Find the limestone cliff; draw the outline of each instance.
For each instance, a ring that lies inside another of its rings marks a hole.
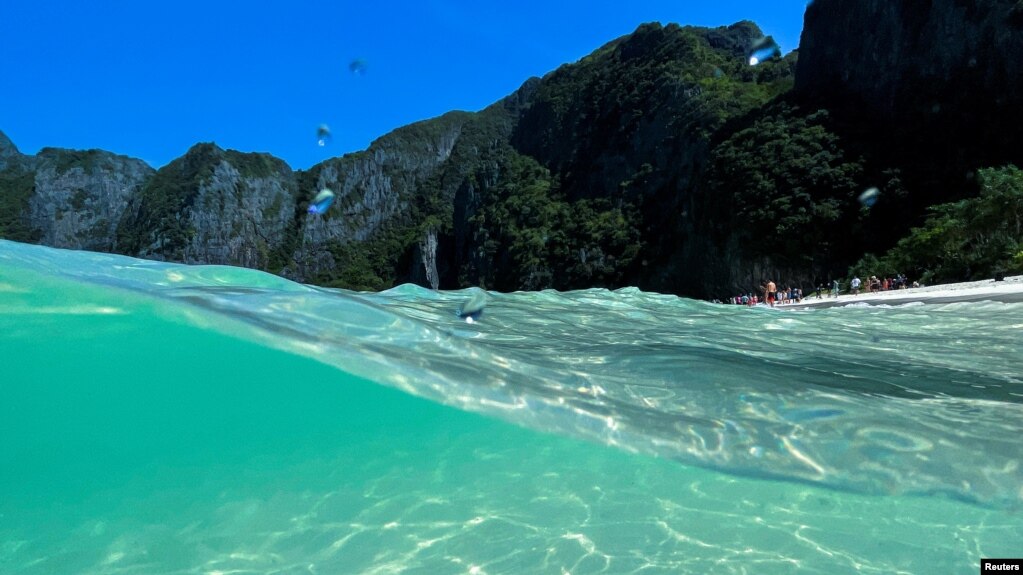
[[[6,237],[42,243],[54,247],[100,251],[114,251],[114,233],[130,198],[139,191],[143,183],[153,174],[153,170],[142,161],[99,150],[82,151],[46,148],[34,156],[21,155],[7,137],[0,134],[0,188],[9,224],[0,226]]]
[[[384,226],[407,218],[410,205],[415,199],[420,188],[450,156],[464,124],[472,115],[464,112],[453,112],[440,117],[401,128],[378,139],[365,151],[329,160],[315,166],[302,177],[309,195],[322,188],[331,189],[336,195],[334,207],[324,216],[302,216],[297,226],[299,240],[291,255],[293,262],[284,271],[285,275],[299,279],[330,278],[353,263],[344,260],[345,246],[354,242],[367,242],[377,236]]]
[[[543,77],[529,80],[516,93],[477,113],[456,112],[401,128],[376,140],[369,148],[297,172],[267,154],[245,154],[202,143],[155,173],[139,161],[100,152],[46,151],[27,157],[0,133],[0,237],[91,249],[108,249],[148,258],[257,267],[304,282],[376,291],[407,281],[444,289],[476,284],[499,290],[637,286],[646,289],[712,298],[754,288],[767,277],[808,287],[842,272],[866,251],[888,248],[934,204],[975,195],[970,177],[978,168],[1023,160],[1023,4],[1015,0],[816,0],[808,8],[800,51],[750,67],[745,53],[763,34],[750,21],[714,29],[648,24]],[[323,187],[336,192],[335,206],[325,215],[307,214],[308,201]],[[871,185],[883,191],[876,207],[865,211],[855,198]]]
[[[16,161],[22,157],[18,149],[10,139],[0,130],[0,170],[3,170],[7,168],[9,163]]]
[[[293,218],[297,195],[296,176],[284,162],[265,154],[248,154],[222,149],[213,144],[199,144],[190,149],[188,153],[157,172],[134,198],[117,230],[117,246],[119,251],[146,258],[196,263],[237,265],[269,270],[274,256],[285,243],[287,229]]]
[[[130,199],[137,194],[146,180],[155,172],[142,161],[98,150],[80,151],[46,148],[37,154],[35,163],[34,192],[30,201],[28,213],[29,225],[40,232],[39,242],[54,247],[100,251],[113,251],[116,228]]]

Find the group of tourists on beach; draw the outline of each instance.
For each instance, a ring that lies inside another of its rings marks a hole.
[[[862,287],[867,293],[899,289],[904,289],[911,287],[920,287],[919,283],[914,281],[910,286],[906,277],[900,273],[893,278],[889,277],[879,278],[873,274],[864,284],[857,275],[850,281],[850,293],[853,295],[858,295]],[[833,281],[832,295],[838,297],[840,285],[838,281]],[[822,290],[818,290],[818,296],[819,298]]]
[[[802,302],[804,291],[800,288],[786,287],[780,290],[774,282],[770,279],[760,287],[760,293],[746,293],[728,299],[728,304],[754,306],[762,303],[772,306],[777,305],[785,305]],[[858,295],[862,288],[866,293],[870,293],[920,286],[916,281],[910,286],[906,277],[900,273],[893,278],[888,277],[879,278],[873,275],[864,282],[857,275],[850,281],[849,292],[853,295]],[[842,290],[841,282],[833,279],[827,286],[822,284],[817,287],[816,296],[818,300],[826,297],[838,297]]]
[[[869,278],[865,287],[868,293],[898,289],[905,289],[909,287],[907,278],[900,273],[893,278],[889,277],[879,278],[873,275]],[[858,294],[861,286],[861,282],[857,276],[851,281],[852,294]],[[913,282],[913,287],[919,287],[918,282]]]
[[[748,293],[730,298],[730,303],[736,305],[744,305],[751,306],[763,303],[773,306],[777,303],[782,305],[801,302],[803,298],[803,290],[800,288],[786,287],[779,291],[774,281],[768,280],[761,288],[762,296],[756,293]]]

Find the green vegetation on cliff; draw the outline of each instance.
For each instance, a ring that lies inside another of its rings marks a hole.
[[[991,20],[994,8],[972,1],[978,21],[946,20],[959,9],[943,0],[931,11],[885,11],[882,4],[818,0],[809,12],[803,51],[750,66],[746,52],[763,33],[749,21],[714,29],[648,24],[543,77],[527,81],[516,93],[478,113],[455,112],[400,128],[374,141],[368,150],[329,160],[298,174],[272,156],[225,151],[205,143],[159,171],[130,202],[117,230],[117,252],[179,261],[195,234],[191,214],[214,231],[225,204],[216,193],[195,204],[201,187],[225,160],[237,170],[241,180],[222,182],[226,194],[246,195],[253,180],[277,181],[249,221],[235,217],[205,241],[223,251],[233,241],[232,254],[257,250],[267,269],[302,281],[356,289],[380,290],[408,280],[450,289],[475,284],[498,290],[635,286],[697,297],[718,297],[755,288],[769,273],[778,281],[806,287],[843,274],[857,260],[878,274],[899,271],[930,281],[965,279],[1021,269],[1017,169],[986,170],[969,180],[979,167],[1023,162],[1019,125],[1020,91],[982,89],[1018,81],[1011,49],[990,51],[973,62],[958,52],[948,74],[920,78],[917,63],[945,46],[906,44],[909,35],[883,35],[866,51],[862,30],[875,26],[871,14],[896,29],[949,22],[969,31],[948,42],[993,42],[992,46],[1019,46],[1019,35],[1008,34],[1016,16]],[[0,235],[31,239],[24,217],[33,182],[25,173],[8,170],[0,174]],[[58,170],[89,169],[100,158],[93,152],[47,153]],[[323,186],[338,193],[337,204],[322,217],[306,214],[307,201]],[[870,186],[881,189],[875,206],[861,207],[856,197]],[[894,59],[861,58],[885,45]],[[278,225],[269,236],[259,223],[274,219]],[[804,88],[794,90],[797,58]],[[85,206],[87,198],[74,196],[72,206]]]
[[[22,169],[17,166],[9,166],[0,173],[0,238],[23,242],[37,242],[40,235],[37,230],[33,230],[27,223],[27,213],[30,199],[34,191],[34,172]]]
[[[906,273],[927,283],[936,283],[990,278],[997,273],[1023,273],[1023,171],[1011,165],[1003,168],[980,170],[978,176],[981,186],[979,197],[933,206],[925,223],[915,228],[881,259],[869,254],[848,270],[850,275],[880,275],[891,276],[897,273]]]
[[[725,28],[709,29],[653,24],[643,25],[632,34],[612,42],[575,64],[564,66],[541,80],[515,129],[511,142],[519,154],[531,157],[550,171],[556,198],[569,203],[571,218],[562,223],[568,242],[547,248],[553,255],[548,265],[557,270],[546,285],[566,289],[595,286],[639,285],[647,290],[680,291],[682,275],[691,275],[698,266],[681,254],[685,245],[704,241],[688,232],[687,210],[698,198],[700,180],[714,136],[733,120],[756,110],[792,87],[795,54],[751,67],[746,58],[748,47],[763,34],[752,23],[744,22]],[[519,288],[546,276],[528,270]],[[508,245],[512,259],[530,256]]]
[[[221,150],[211,143],[204,143],[192,147],[185,156],[174,161],[158,171],[137,196],[125,217],[118,227],[115,247],[119,252],[132,254],[157,253],[166,259],[182,261],[185,244],[194,232],[190,227],[185,211],[194,202],[201,184],[211,176],[221,156]]]
[[[58,174],[62,174],[76,168],[80,169],[87,174],[92,173],[112,155],[108,152],[96,149],[86,150],[76,150],[53,148],[44,148],[36,155],[45,162],[51,165]]]
[[[807,113],[786,102],[778,102],[754,114],[746,127],[737,130],[712,149],[705,200],[704,229],[722,239],[731,238],[748,258],[768,258],[776,263],[811,270],[816,263],[831,261],[857,252],[849,233],[861,212],[855,198],[862,191],[860,182],[864,169],[860,160],[849,158],[839,139],[828,127],[828,114],[825,109]]]
[[[534,157],[560,177],[567,197],[605,197],[617,195],[621,186],[646,165],[652,186],[669,181],[677,170],[687,168],[694,153],[699,153],[709,136],[731,118],[744,114],[788,90],[793,82],[794,57],[769,61],[752,68],[746,62],[746,49],[762,33],[752,23],[744,22],[726,28],[710,29],[654,24],[641,25],[634,33],[610,43],[579,62],[563,66],[543,79],[515,130],[512,142],[519,152]]]
[[[495,187],[485,190],[480,211],[469,220],[479,243],[485,263],[478,282],[489,288],[502,290],[555,288],[566,289],[580,285],[613,287],[618,285],[641,250],[640,232],[630,222],[635,216],[613,206],[605,198],[569,200],[559,191],[557,179],[531,158],[512,152],[501,162],[501,177]]]

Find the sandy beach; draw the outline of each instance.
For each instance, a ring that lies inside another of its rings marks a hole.
[[[818,299],[814,296],[804,299],[801,303],[778,306],[785,308],[815,308],[838,307],[853,305],[898,305],[917,302],[931,304],[977,301],[1023,302],[1023,276],[1011,276],[1002,281],[986,280],[950,284],[946,284],[871,293],[862,292],[858,295],[843,294],[837,297],[825,297]]]

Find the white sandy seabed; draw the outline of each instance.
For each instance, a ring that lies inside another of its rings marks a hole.
[[[1023,276],[1012,276],[998,282],[992,279],[970,282],[938,285],[870,293],[862,292],[858,295],[845,294],[837,297],[824,297],[818,300],[815,296],[803,299],[802,303],[780,306],[785,308],[830,307],[839,307],[853,305],[901,305],[911,303],[926,303],[933,304],[978,301],[1023,302]]]

